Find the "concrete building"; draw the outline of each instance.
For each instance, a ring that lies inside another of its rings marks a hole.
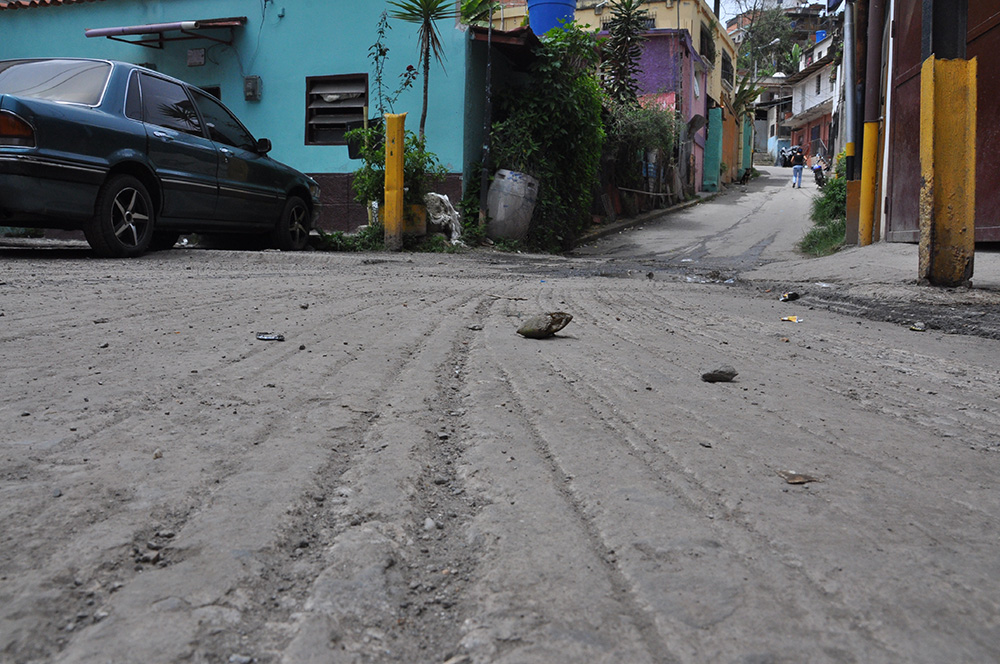
[[[0,0],[0,59],[53,56],[106,58],[143,64],[199,86],[220,97],[256,136],[271,138],[273,157],[315,177],[322,186],[324,206],[319,226],[328,230],[351,230],[368,221],[363,205],[354,202],[350,189],[351,175],[361,162],[350,158],[343,134],[349,123],[362,121],[365,106],[377,116],[374,72],[368,51],[376,39],[376,26],[386,3],[337,3],[326,0],[303,0],[289,4],[250,2],[243,0],[171,0],[167,2],[135,2],[123,0]],[[463,171],[481,157],[484,66],[466,27],[455,19],[439,23],[446,60],[444,69],[432,63],[427,128],[428,149],[435,153],[450,173],[442,190],[454,201],[460,200]],[[418,65],[417,26],[393,19],[393,29],[387,33],[386,87],[391,91],[408,64]],[[418,84],[398,97],[394,112],[408,112],[407,129],[417,130],[423,90]],[[228,28],[186,28],[181,22],[208,21],[217,17],[233,17]],[[87,29],[118,28],[117,36],[87,36]],[[339,100],[333,101],[325,86],[337,86]]]

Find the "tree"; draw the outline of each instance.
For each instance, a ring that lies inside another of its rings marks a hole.
[[[432,54],[444,69],[443,59],[444,53],[436,23],[440,20],[454,17],[453,0],[389,0],[389,4],[396,8],[390,15],[394,18],[419,25],[418,40],[418,49],[423,71],[423,97],[418,136],[420,141],[424,140],[428,100],[430,58]]]
[[[742,30],[742,39],[740,39],[737,66],[738,70],[753,72],[756,79],[773,74],[785,60],[785,54],[792,44],[792,28],[789,18],[784,12],[781,5],[773,0],[733,0],[728,4],[737,14],[738,25]]]
[[[643,0],[618,0],[611,7],[612,17],[608,24],[609,36],[603,46],[603,59],[601,66],[603,77],[603,86],[610,98],[624,105],[637,105],[637,87],[636,76],[640,70],[640,60],[642,53],[642,44],[645,40],[644,34],[648,21],[648,11],[642,8]]]
[[[744,31],[745,36],[740,46],[739,59],[739,69],[750,71],[756,69],[764,75],[771,75],[784,60],[784,53],[791,47],[792,31],[790,20],[780,7],[756,10]]]

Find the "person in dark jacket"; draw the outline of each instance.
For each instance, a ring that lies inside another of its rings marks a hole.
[[[795,187],[801,188],[802,178],[802,173],[804,168],[805,160],[801,147],[793,155],[791,161],[793,172],[792,186]]]

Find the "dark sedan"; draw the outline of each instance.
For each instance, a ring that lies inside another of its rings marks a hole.
[[[67,59],[0,60],[0,226],[82,230],[95,253],[109,257],[132,257],[151,249],[171,248],[181,233],[234,234],[265,237],[273,247],[286,250],[303,249],[319,209],[319,187],[313,179],[265,155],[272,148],[268,139],[256,139],[218,99],[195,87],[143,67],[111,60]]]

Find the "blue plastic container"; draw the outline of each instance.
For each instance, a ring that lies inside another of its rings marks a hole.
[[[558,28],[574,19],[576,4],[575,0],[528,0],[527,4],[530,29],[537,35],[541,35],[553,28]]]

